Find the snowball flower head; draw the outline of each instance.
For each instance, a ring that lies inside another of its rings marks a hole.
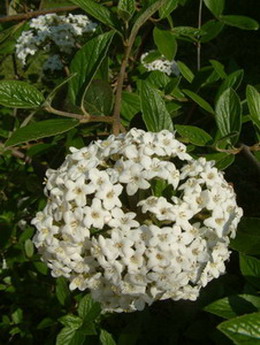
[[[117,136],[112,135],[103,141],[99,140],[81,149],[71,148],[71,152],[58,170],[47,170],[45,192],[48,197],[47,205],[32,221],[38,230],[32,240],[55,277],[64,276],[70,281],[70,289],[89,290],[93,298],[100,302],[104,311],[127,312],[144,309],[146,304],[151,305],[155,300],[173,299],[196,300],[202,287],[225,272],[224,262],[228,259],[230,254],[228,247],[230,237],[234,237],[237,225],[242,215],[242,210],[236,205],[234,189],[224,180],[223,173],[214,168],[214,162],[200,158],[196,161],[186,151],[186,146],[176,140],[174,133],[164,130],[155,134],[132,128],[128,133]]]
[[[87,33],[95,31],[97,24],[92,22],[86,15],[76,15],[68,14],[70,15],[45,14],[32,19],[29,23],[29,30],[23,31],[16,44],[16,55],[23,65],[26,65],[26,61],[28,57],[36,54],[39,50],[43,49],[47,52],[49,52],[53,49],[60,54],[64,55],[73,53],[72,51],[80,37]],[[62,69],[63,65],[59,55],[55,54],[49,56],[49,57],[44,64],[43,69],[53,71]]]
[[[170,61],[168,60],[163,56],[154,60],[150,62],[145,62],[145,58],[153,51],[149,52],[147,52],[141,55],[141,62],[145,68],[149,71],[153,71],[157,70],[167,74],[168,76],[173,75],[178,76],[180,73],[179,69],[175,60]]]

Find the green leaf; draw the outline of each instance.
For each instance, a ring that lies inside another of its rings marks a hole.
[[[120,23],[114,13],[111,12],[108,8],[103,5],[99,4],[95,1],[91,0],[71,0],[71,2],[80,7],[88,14],[89,14],[96,19],[106,25],[118,31],[120,31]]]
[[[235,90],[237,90],[243,80],[244,72],[243,70],[238,70],[234,72],[227,76],[219,88],[216,97],[217,100],[219,97],[223,92],[229,88],[231,88]]]
[[[165,103],[161,96],[159,95],[158,91],[153,88],[146,83],[141,81],[140,95],[141,103],[141,107],[143,115],[143,119],[148,130],[155,132],[161,131],[163,129],[167,129],[171,131],[174,129],[171,117],[167,110]]]
[[[257,30],[259,29],[259,25],[257,21],[251,18],[246,16],[234,15],[221,15],[219,19],[225,24],[231,26],[246,30]]]
[[[129,122],[130,122],[133,117],[141,110],[140,101],[139,95],[136,94],[131,92],[123,91],[122,94],[122,102],[121,113],[123,118]]]
[[[236,250],[245,254],[254,255],[260,255],[260,220],[259,218],[249,217],[243,217],[238,226],[236,237],[235,239],[232,239],[230,244],[231,248]]]
[[[12,320],[14,324],[18,324],[22,322],[23,320],[23,310],[20,308],[17,309],[13,312],[11,316],[12,318]]]
[[[213,109],[210,104],[201,97],[195,93],[190,90],[184,89],[181,91],[183,92],[188,96],[196,103],[202,108],[208,112],[212,114],[214,114],[215,113]]]
[[[225,6],[225,0],[203,0],[206,6],[212,13],[213,14],[217,17],[222,14],[223,11]]]
[[[110,84],[105,81],[101,80],[94,80],[90,85],[84,97],[84,99],[83,103],[86,110],[92,115],[98,116],[103,115],[107,116],[110,115],[113,107],[113,101],[114,97],[112,88],[111,88]]]
[[[79,316],[85,320],[83,321],[94,321],[100,313],[101,312],[101,308],[99,303],[94,301],[89,293],[88,295],[84,296],[79,303],[78,312]]]
[[[233,137],[227,140],[233,144],[237,142],[241,129],[242,123],[242,116],[241,114],[242,110],[239,97],[233,89],[229,88],[220,96],[218,101],[216,105],[216,119],[217,125],[222,137],[226,136],[232,133],[238,133]]]
[[[248,85],[246,90],[247,102],[250,114],[250,117],[257,127],[260,129],[260,94],[253,86],[249,85]]]
[[[116,345],[116,344],[111,334],[106,331],[107,330],[101,329],[100,336],[100,341],[102,345]]]
[[[224,23],[220,22],[216,20],[211,20],[202,25],[201,29],[204,33],[204,35],[200,38],[200,42],[205,43],[210,41],[216,37],[217,37],[224,27]]]
[[[240,295],[234,295],[220,299],[220,300],[215,301],[204,308],[204,310],[215,315],[228,319],[230,319],[239,315],[242,315],[246,313],[250,313],[258,311],[260,308],[260,297],[246,294]]]
[[[177,64],[180,71],[180,72],[185,79],[190,83],[192,82],[194,78],[194,74],[193,73],[183,62],[179,61],[178,60]]]
[[[241,345],[260,345],[260,313],[253,313],[242,316],[226,321],[222,322],[217,328],[222,332],[234,342],[234,344]]]
[[[16,130],[6,142],[4,146],[8,147],[20,144],[26,142],[52,136],[63,133],[75,127],[79,124],[79,121],[72,119],[56,119],[54,120],[47,120],[31,124],[25,127],[20,128]]]
[[[178,0],[168,0],[159,10],[159,15],[160,19],[163,19],[167,17],[177,8],[178,4]]]
[[[254,257],[248,256],[240,253],[240,269],[242,273],[246,280],[254,286],[259,289],[260,283],[260,260]]]
[[[177,50],[177,42],[172,33],[168,31],[164,30],[160,30],[156,26],[153,31],[153,35],[154,41],[159,51],[167,60],[172,61],[174,58],[176,54]]]
[[[66,303],[70,298],[70,290],[69,290],[67,282],[65,278],[63,277],[58,277],[56,281],[56,296],[60,303],[64,306]]]
[[[223,79],[227,78],[227,74],[226,76],[224,65],[219,62],[215,60],[209,60],[209,61],[218,75]]]
[[[137,18],[134,18],[134,23],[130,36],[132,38],[134,38],[143,24],[158,10],[170,0],[159,0],[154,2],[142,12],[139,14],[138,14]]]
[[[97,70],[106,56],[113,37],[115,32],[111,31],[100,35],[90,40],[76,53],[71,63],[70,68],[71,73],[75,73],[77,74],[74,78],[69,81],[69,92],[70,98],[73,104],[81,105],[84,97],[84,93],[92,80]]]
[[[24,246],[26,255],[29,259],[30,258],[33,256],[34,252],[34,246],[31,240],[32,239],[27,239],[25,242]]]
[[[85,341],[86,336],[82,331],[73,329],[73,328],[68,327],[64,327],[58,335],[56,341],[56,345],[83,345],[84,341]]]
[[[195,145],[198,146],[205,146],[208,142],[212,140],[212,137],[206,132],[202,129],[194,126],[182,125],[175,125],[177,132],[185,139],[190,143]]]
[[[135,11],[135,0],[119,0],[118,6],[117,7],[119,16],[124,20],[127,21],[131,18]]]
[[[79,329],[82,325],[83,324],[83,320],[79,317],[71,314],[68,314],[64,316],[60,318],[59,317],[59,322],[66,327],[71,328],[69,329],[75,330]]]
[[[45,99],[41,92],[31,85],[25,82],[19,81],[10,80],[0,81],[0,104],[7,107],[22,108],[37,108],[41,106]]]

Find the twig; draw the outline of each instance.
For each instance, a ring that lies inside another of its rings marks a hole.
[[[201,66],[201,45],[200,40],[198,40],[197,45],[197,69],[200,70]],[[198,27],[199,31],[201,29],[202,21],[202,14],[203,0],[200,0],[199,6],[198,21]]]
[[[83,115],[67,112],[58,110],[54,108],[50,105],[46,105],[44,109],[48,112],[51,113],[61,116],[66,117],[73,118],[78,120],[82,123],[94,122],[98,122],[113,123],[114,118],[111,116],[92,116],[88,114],[87,115]]]
[[[43,10],[39,10],[26,13],[19,14],[17,15],[7,16],[0,18],[0,23],[14,21],[21,21],[30,19],[38,16],[50,13],[69,12],[75,10],[79,8],[78,6],[67,6],[63,7],[57,8],[52,8]]]

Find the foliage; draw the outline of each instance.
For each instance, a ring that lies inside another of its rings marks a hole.
[[[0,289],[3,294],[0,307],[0,342],[4,344],[65,344],[75,345],[94,344],[111,345],[151,344],[213,345],[223,344],[254,345],[259,343],[260,281],[259,193],[260,157],[259,151],[260,131],[259,37],[258,22],[259,4],[252,0],[245,3],[231,0],[148,0],[140,1],[128,0],[112,1],[79,0],[63,1],[13,0],[0,3],[0,76],[0,155]],[[214,159],[218,168],[224,170],[226,179],[235,187],[239,205],[244,209],[244,217],[238,228],[237,237],[231,241],[229,248],[233,250],[226,274],[206,287],[196,302],[170,301],[158,302],[141,312],[117,315],[100,313],[100,307],[85,293],[69,291],[66,279],[53,279],[32,245],[32,240],[35,230],[29,223],[37,211],[43,209],[46,201],[42,191],[46,168],[58,168],[71,146],[79,148],[89,144],[93,139],[102,138],[122,130],[122,124],[126,130],[134,127],[156,131],[165,128],[176,131],[176,137],[188,145],[189,153],[196,158],[202,156],[209,160]],[[15,55],[15,41],[27,27],[27,21],[1,21],[2,17],[40,10],[77,5],[73,13],[86,14],[100,25],[94,34],[85,44],[74,49],[71,59],[63,70],[47,74],[43,72],[44,51],[33,56],[24,68]],[[153,61],[163,54],[169,60],[175,58],[179,69],[179,75],[167,75],[161,71],[147,71],[140,61],[141,54],[152,50],[156,52],[148,57]]]

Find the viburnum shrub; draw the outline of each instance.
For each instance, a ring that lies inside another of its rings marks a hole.
[[[229,238],[235,236],[236,228],[243,211],[236,205],[234,189],[224,180],[223,173],[214,168],[214,161],[208,161],[204,158],[194,159],[186,152],[186,146],[174,138],[175,134],[167,130],[156,133],[135,129],[131,129],[128,133],[117,136],[111,135],[105,141],[98,140],[81,149],[71,148],[71,152],[58,170],[48,169],[45,191],[48,198],[47,206],[32,221],[38,230],[34,238],[34,243],[55,277],[64,276],[70,280],[70,289],[90,290],[92,297],[101,303],[103,310],[120,312],[140,310],[156,301],[170,298],[174,300],[184,299],[196,300],[202,287],[225,272],[225,262],[229,257]]]

